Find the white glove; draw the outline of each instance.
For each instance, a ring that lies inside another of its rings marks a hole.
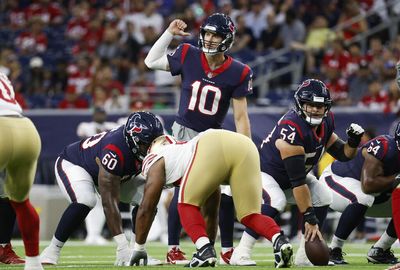
[[[125,234],[119,234],[121,235],[114,236],[114,240],[117,242],[116,259],[114,265],[117,266],[129,266],[132,252],[132,249],[129,248],[129,244],[125,236]]]
[[[359,144],[364,133],[364,130],[360,125],[353,123],[346,129],[346,132],[348,136],[348,141],[347,141],[350,146],[354,148],[357,148]]]

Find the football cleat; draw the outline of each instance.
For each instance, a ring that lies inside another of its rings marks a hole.
[[[186,254],[180,250],[179,247],[174,247],[167,253],[166,258],[166,262],[170,264],[183,265],[188,264],[189,262],[189,261],[184,255]]]
[[[308,258],[305,251],[305,239],[303,234],[300,241],[300,244],[295,256],[294,260],[294,264],[297,266],[313,266],[313,265]]]
[[[161,260],[154,258],[150,256],[148,256],[148,258],[147,265],[150,266],[156,266],[163,265],[163,262]]]
[[[337,247],[336,248],[330,249],[330,256],[329,261],[334,262],[332,263],[340,265],[347,264],[349,263],[345,261],[343,255],[347,255],[342,251],[342,249]]]
[[[289,241],[288,237],[281,233],[276,239],[273,244],[274,255],[275,261],[275,268],[286,268],[291,267],[292,264],[293,248]]]
[[[191,261],[184,267],[214,267],[217,261],[217,258],[216,253],[214,247],[211,243],[208,243],[194,253],[192,258]]]
[[[227,252],[223,253],[224,252],[220,252],[220,257],[219,264],[222,265],[229,265],[230,263],[230,261],[232,254],[234,250],[234,248],[230,248]]]
[[[40,257],[38,256],[34,256],[36,257],[27,257],[26,260],[24,268],[24,270],[45,270],[40,262]]]
[[[230,265],[245,266],[256,266],[256,262],[252,260],[251,259],[251,250],[243,248],[242,249],[239,245],[238,247],[234,249],[230,259]]]
[[[384,250],[381,248],[372,246],[370,250],[368,251],[367,258],[368,262],[370,262],[376,264],[395,264],[399,262],[398,260],[390,249]]]
[[[11,243],[9,243],[5,245],[6,246],[0,245],[0,262],[6,264],[23,264],[26,262],[16,254],[13,249]]]
[[[53,247],[52,249],[50,245],[49,247],[46,247],[42,252],[40,256],[40,260],[42,264],[47,265],[57,265],[58,263],[59,258],[60,254],[60,251],[55,251]]]

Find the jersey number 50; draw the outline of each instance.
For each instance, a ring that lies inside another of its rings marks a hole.
[[[201,82],[200,81],[196,81],[191,85],[192,87],[192,92],[189,104],[188,109],[194,111],[196,108],[196,104],[198,103],[198,110],[202,113],[208,115],[215,115],[217,112],[219,107],[219,103],[221,98],[221,90],[217,87],[210,85],[206,85],[200,88],[201,84]],[[214,93],[212,103],[211,110],[206,108],[206,103],[207,97],[210,92]],[[200,92],[199,102],[198,102],[197,101],[199,95],[198,94],[199,90]]]

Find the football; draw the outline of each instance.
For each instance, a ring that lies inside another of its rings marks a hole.
[[[306,241],[305,244],[305,251],[308,258],[313,265],[319,266],[323,266],[328,265],[329,259],[329,249],[324,240],[319,240],[317,236],[313,241]]]

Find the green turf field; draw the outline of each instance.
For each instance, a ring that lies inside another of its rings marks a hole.
[[[103,269],[110,269],[127,268],[125,267],[114,267],[113,264],[115,257],[115,247],[113,243],[105,246],[88,246],[78,241],[69,241],[63,249],[60,264],[56,266],[45,266],[45,269],[88,269],[92,270]],[[351,264],[344,266],[313,267],[312,269],[324,269],[329,268],[342,269],[385,269],[388,265],[375,265],[367,262],[366,257],[366,253],[372,244],[347,244],[344,251],[347,253],[346,260]],[[257,244],[252,257],[257,262],[258,266],[254,267],[250,267],[250,269],[273,269],[273,263],[272,248],[270,244],[258,243]],[[147,245],[148,253],[154,257],[163,260],[167,249],[165,245],[158,243],[150,243]],[[181,243],[182,249],[186,251],[189,258],[194,250],[194,246],[190,242],[186,241]],[[184,266],[178,266],[165,265],[161,266],[147,266],[153,269],[182,269]],[[17,254],[22,255],[23,251],[22,243],[19,240],[12,243],[16,248]],[[0,264],[0,269],[13,269],[11,270],[24,269],[20,266],[11,266]],[[239,269],[239,267],[225,266],[216,266],[227,270],[232,269]],[[394,251],[397,256],[400,256],[400,248],[395,248]],[[310,267],[292,267],[296,269],[310,269]],[[41,250],[44,248],[46,243],[42,243]]]

